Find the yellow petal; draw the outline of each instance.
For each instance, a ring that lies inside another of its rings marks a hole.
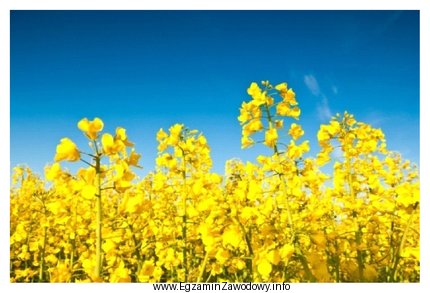
[[[161,142],[159,141],[163,140],[168,137],[167,133],[161,128],[157,133],[156,137],[157,141]]]
[[[81,193],[84,198],[89,200],[93,198],[97,192],[97,190],[95,186],[89,185],[85,185],[82,189]]]
[[[115,151],[112,150],[112,148],[114,144],[114,140],[112,135],[107,133],[106,133],[104,134],[103,134],[101,139],[103,150],[106,154],[111,154]]]
[[[116,138],[121,140],[123,141],[127,140],[126,129],[122,128],[123,127],[118,127],[116,130]]]
[[[241,237],[241,232],[239,228],[235,227],[230,227],[225,231],[224,232],[222,237],[223,241],[223,246],[228,247],[226,246],[230,245],[235,248],[238,248],[242,240]]]
[[[279,91],[286,91],[287,89],[287,83],[283,82],[285,83],[281,83],[275,86],[275,89]]]
[[[272,270],[272,266],[268,260],[264,259],[259,263],[257,268],[259,273],[264,277],[268,277],[270,274]]]
[[[85,118],[81,119],[78,123],[78,125],[77,125],[80,130],[84,132],[87,132],[89,128],[89,122],[87,118]]]
[[[276,143],[278,138],[278,134],[276,129],[275,128],[271,128],[265,132],[265,144],[270,147],[274,147]]]
[[[104,126],[104,124],[102,120],[100,118],[96,117],[92,122],[92,127],[94,131],[98,132],[102,130]]]
[[[55,158],[53,159],[57,162],[63,160],[72,161],[76,161],[80,159],[80,154],[78,149],[74,142],[72,141],[68,138],[62,138],[59,145],[57,145]]]
[[[45,176],[47,180],[52,181],[57,178],[61,175],[61,167],[59,163],[54,163],[52,166],[48,166],[45,170]]]

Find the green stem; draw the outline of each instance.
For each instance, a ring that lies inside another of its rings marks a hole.
[[[239,226],[244,236],[246,244],[247,244],[248,251],[248,255],[246,259],[246,266],[249,272],[249,279],[248,281],[252,282],[253,280],[253,257],[252,238],[252,231],[251,226],[247,232],[245,228],[243,225],[240,221],[238,217],[239,216],[236,216],[235,221]]]
[[[134,231],[132,227],[132,224],[128,223],[127,223],[131,233],[133,241],[135,246],[134,253],[138,261],[138,267],[137,271],[140,271],[142,266],[142,257],[140,253],[141,242],[139,243],[136,238],[135,235]]]
[[[361,225],[359,225],[358,229],[355,233],[355,241],[357,248],[357,258],[358,266],[359,278],[359,282],[363,282],[364,280],[364,255],[363,251],[359,248],[361,243],[362,237]],[[347,158],[346,159],[346,167],[348,174],[348,184],[350,196],[354,202],[356,200],[356,196],[354,192],[353,186],[352,173],[351,161],[349,157]],[[357,218],[357,211],[354,209],[352,213],[352,218]]]
[[[91,167],[95,168],[96,167],[87,161],[83,159],[80,159],[81,161]]]
[[[74,238],[71,242],[71,247],[72,245],[70,256],[70,269],[73,270],[74,256],[75,244],[75,242]]]
[[[70,270],[73,271],[74,259],[74,254],[76,247],[76,231],[77,219],[78,201],[78,197],[75,197],[75,205],[74,218],[73,229],[74,237],[75,238],[71,239],[71,243],[72,249],[71,247],[70,264]],[[74,279],[73,274],[72,275],[71,280],[73,283]]]
[[[400,261],[401,256],[400,255],[405,243],[407,234],[410,228],[413,217],[415,213],[416,209],[414,209],[410,216],[408,220],[407,225],[403,233],[400,244],[397,249],[396,252],[393,265],[392,265],[390,277],[390,281],[393,282],[395,281],[397,272],[397,267]]]
[[[316,277],[314,276],[309,268],[309,264],[306,257],[305,256],[301,250],[300,245],[298,242],[296,235],[297,235],[295,230],[294,223],[292,219],[292,213],[289,204],[288,200],[287,199],[286,206],[288,220],[292,235],[292,241],[295,248],[295,251],[302,265],[306,275],[307,279],[311,281],[311,282],[315,282],[316,281]],[[283,192],[285,197],[288,199],[288,195],[286,190],[286,186],[283,174],[279,174],[279,176],[281,183],[281,188]]]
[[[299,245],[296,245],[296,251],[298,257],[304,269],[305,274],[307,279],[312,282],[316,282],[317,281],[316,277],[312,274],[311,270],[310,270],[308,262],[306,258],[301,251]],[[296,244],[296,242],[294,243]]]
[[[182,251],[183,257],[183,261],[184,273],[185,277],[184,282],[188,282],[188,273],[187,252],[187,209],[186,211],[187,205],[187,195],[186,174],[186,162],[185,153],[183,149],[181,149],[182,153],[183,164],[183,168],[184,168],[182,173],[183,181],[184,194],[183,203],[183,217],[182,236],[184,243],[183,249]]]
[[[96,180],[97,184],[96,205],[96,256],[95,277],[100,278],[102,271],[102,255],[101,251],[102,247],[102,213],[101,190],[101,174],[100,161],[100,157],[99,155],[95,158],[96,164]]]
[[[364,254],[362,250],[358,248],[357,249],[357,257],[358,263],[359,277],[359,281],[362,282],[364,281]],[[359,230],[355,232],[355,239],[357,246],[361,245],[362,235],[361,226],[359,226]]]
[[[44,236],[43,245],[41,253],[41,258],[39,272],[39,282],[43,282],[44,269],[45,263],[45,254],[47,238],[47,227],[45,227],[44,230]]]
[[[306,258],[302,252],[299,244],[296,238],[296,233],[292,217],[292,213],[287,199],[286,206],[289,225],[292,233],[293,245],[294,243],[296,253],[303,267],[308,280],[315,282],[316,280],[315,276],[314,276],[309,268],[308,262]],[[284,195],[288,200],[288,197],[285,181],[283,174],[279,174],[279,178],[281,183],[281,188]],[[271,115],[269,107],[266,102],[264,108],[266,113],[269,124],[269,128],[273,127],[272,115]],[[274,154],[279,156],[279,152],[276,142],[273,148]]]
[[[200,271],[197,281],[197,283],[200,283],[203,277],[207,263],[207,262],[209,258],[209,250],[207,250],[205,254],[205,255]]]
[[[249,227],[248,232],[245,236],[246,242],[249,250],[250,256],[250,257],[247,263],[248,269],[250,272],[250,281],[252,282],[254,281],[253,266],[253,255],[254,255],[252,247],[252,229],[253,228]]]
[[[335,270],[336,282],[339,283],[340,281],[340,258],[338,254],[336,253],[334,254]],[[334,241],[334,244],[336,252],[340,251],[339,250],[338,244],[336,238]]]
[[[266,102],[264,105],[266,107],[264,108],[266,112],[268,121],[269,123],[269,128],[270,130],[273,126],[273,123],[272,118],[269,107]],[[274,152],[274,153],[278,155],[279,154],[276,142],[273,148]]]

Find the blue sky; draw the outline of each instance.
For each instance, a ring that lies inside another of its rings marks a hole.
[[[285,81],[295,90],[302,110],[301,123],[305,131],[305,138],[311,140],[311,153],[317,152],[316,133],[320,124],[329,121],[330,115],[347,110],[363,121],[384,129],[389,149],[400,151],[406,159],[419,163],[419,12],[413,11],[168,11],[12,11],[11,19],[11,167],[24,162],[40,174],[45,165],[53,160],[56,145],[62,137],[70,137],[84,150],[87,142],[75,125],[83,117],[101,117],[105,123],[105,130],[113,132],[117,125],[125,127],[138,152],[142,154],[142,162],[145,172],[152,170],[157,152],[155,136],[159,128],[167,128],[177,122],[202,131],[206,136],[211,147],[215,171],[223,173],[225,160],[232,158],[253,160],[262,148],[240,150],[241,129],[237,119],[241,102],[248,99],[246,89],[252,81],[269,80],[274,83]]]

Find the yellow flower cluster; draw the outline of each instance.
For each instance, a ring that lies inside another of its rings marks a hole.
[[[104,124],[100,118],[79,120],[78,127],[89,140],[90,151],[80,149],[70,138],[62,138],[57,148],[53,164],[45,168],[45,180],[37,176],[27,167],[17,166],[12,177],[10,216],[10,254],[11,282],[335,282],[417,282],[420,278],[419,230],[420,198],[418,169],[399,155],[387,150],[383,131],[358,121],[349,113],[334,116],[328,124],[320,126],[317,137],[321,149],[315,157],[309,156],[310,142],[303,139],[305,132],[297,122],[301,113],[294,92],[285,82],[274,86],[266,80],[259,85],[253,82],[248,89],[251,100],[242,104],[238,118],[242,126],[242,148],[260,143],[268,147],[272,154],[258,156],[255,163],[244,163],[237,159],[227,161],[224,175],[211,172],[210,148],[205,137],[198,130],[191,130],[178,123],[166,130],[160,129],[155,137],[159,143],[155,169],[140,180],[132,170],[139,167],[140,156],[133,148],[124,128],[118,127],[114,134],[102,133]],[[82,167],[73,174],[62,167],[60,161],[82,162]],[[287,118],[295,121],[287,126]]]
[[[276,147],[278,136],[278,129],[283,127],[283,117],[291,117],[295,119],[299,118],[301,111],[295,98],[295,94],[292,89],[288,89],[286,83],[282,83],[274,87],[267,81],[262,81],[262,89],[257,83],[253,82],[246,92],[251,96],[252,100],[248,102],[243,102],[238,119],[243,126],[242,133],[242,148],[247,148],[254,144],[254,140],[250,136],[260,131],[264,131],[264,144],[272,148]],[[291,134],[295,139],[303,134],[297,129],[293,129]],[[275,100],[276,96],[280,96],[282,100],[275,104]]]

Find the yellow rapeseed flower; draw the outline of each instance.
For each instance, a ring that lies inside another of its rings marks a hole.
[[[56,162],[64,160],[71,161],[76,161],[80,159],[80,153],[76,145],[73,141],[68,138],[62,138],[59,145],[57,145],[55,158],[54,159]]]
[[[292,123],[291,125],[288,133],[291,135],[294,140],[298,140],[304,133],[304,131],[301,127],[301,126],[295,123]]]
[[[250,136],[242,136],[241,143],[241,147],[242,149],[247,148],[253,145],[254,143],[254,141],[250,138],[248,137]]]
[[[85,134],[89,139],[94,140],[98,137],[98,132],[102,131],[102,130],[104,126],[103,121],[99,118],[95,117],[93,121],[90,121],[86,118],[84,118],[78,122],[78,128],[85,133]]]
[[[114,137],[110,134],[106,133],[104,134],[103,134],[101,139],[102,145],[103,150],[105,154],[109,155],[113,154],[117,152],[117,150],[115,147]]]
[[[281,92],[281,95],[283,99],[283,101],[291,105],[292,106],[294,106],[298,104],[295,98],[295,92],[291,89],[287,89],[289,90],[285,92]]]
[[[270,147],[274,147],[278,139],[278,134],[276,129],[275,128],[271,128],[265,132],[265,145],[266,145]]]
[[[62,174],[61,167],[59,163],[55,163],[45,168],[45,176],[47,180],[52,181],[58,178]]]
[[[283,82],[284,83],[281,83],[275,86],[275,89],[281,92],[287,91],[287,83]]]
[[[258,264],[257,269],[260,274],[263,278],[268,278],[270,274],[272,271],[272,267],[271,263],[267,260],[266,259],[262,259]]]

